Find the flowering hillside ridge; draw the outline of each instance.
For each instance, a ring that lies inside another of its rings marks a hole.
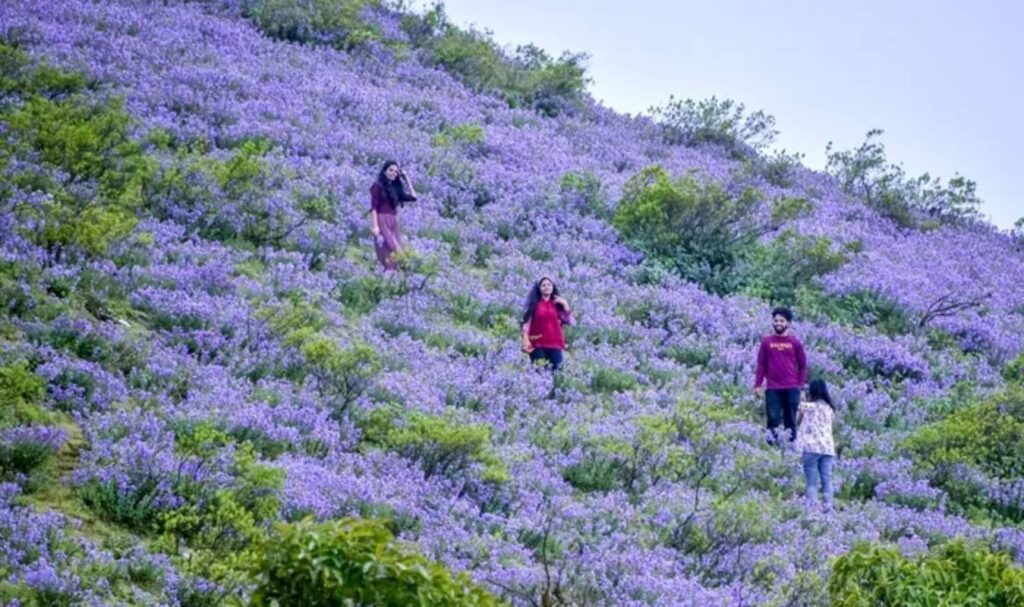
[[[70,604],[206,605],[247,595],[253,586],[227,564],[275,521],[385,518],[399,540],[513,605],[825,605],[830,561],[860,541],[892,543],[915,555],[956,536],[976,540],[1024,562],[1024,472],[995,470],[965,459],[953,474],[967,490],[928,467],[928,427],[1001,395],[1024,348],[1024,256],[1011,237],[985,224],[949,225],[933,230],[904,230],[846,193],[829,176],[794,166],[784,186],[774,184],[719,147],[666,144],[656,123],[595,105],[549,117],[475,92],[419,55],[378,44],[350,52],[267,38],[233,3],[29,1],[0,6],[0,34],[38,65],[84,75],[81,84],[48,85],[39,112],[92,103],[92,115],[129,117],[121,146],[106,152],[124,180],[43,154],[48,140],[30,121],[6,123],[0,227],[0,287],[8,305],[0,325],[0,386],[14,413],[0,430],[5,455],[39,443],[41,467],[5,474],[0,490],[0,598],[55,596]],[[631,177],[652,164],[735,194],[751,186],[767,201],[802,198],[808,205],[761,236],[769,244],[789,230],[850,252],[840,268],[821,276],[796,325],[815,374],[829,378],[839,409],[838,510],[828,514],[803,499],[798,454],[766,446],[762,406],[751,390],[756,343],[769,329],[769,303],[749,294],[715,295],[668,272],[652,277],[643,253],[626,242],[608,219]],[[567,362],[557,375],[529,370],[516,340],[523,298],[540,275],[554,276],[579,320],[568,332]],[[388,158],[400,159],[422,196],[400,212],[410,258],[399,276],[381,277],[368,228],[368,187]],[[106,197],[111,238],[51,232],[53,204]],[[34,109],[31,85],[3,90],[5,117]],[[403,40],[396,12],[372,13],[389,37]],[[866,296],[877,319],[833,311]],[[456,135],[460,126],[479,127],[480,137]]]

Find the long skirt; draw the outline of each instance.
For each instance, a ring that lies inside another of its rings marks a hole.
[[[375,240],[375,247],[378,260],[383,266],[385,270],[396,270],[398,266],[395,256],[401,249],[401,240],[397,215],[393,214],[378,214],[377,219],[380,234]]]

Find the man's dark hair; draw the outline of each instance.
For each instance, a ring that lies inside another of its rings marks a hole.
[[[774,317],[778,315],[784,317],[788,322],[792,322],[793,314],[791,310],[787,307],[777,307],[772,310],[771,316]]]

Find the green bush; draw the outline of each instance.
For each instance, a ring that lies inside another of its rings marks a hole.
[[[790,231],[785,231],[768,245],[756,247],[751,257],[748,284],[744,290],[747,294],[765,299],[774,304],[791,304],[796,301],[798,289],[814,284],[814,279],[840,268],[846,261],[849,247],[836,249],[827,237],[816,237],[802,236]]]
[[[798,298],[801,304],[800,308],[809,316],[825,317],[837,323],[857,327],[873,327],[884,334],[892,336],[915,333],[916,324],[911,314],[897,301],[874,291],[859,291],[838,296],[832,295],[825,296],[819,289],[814,292],[798,289]]]
[[[432,139],[432,145],[439,148],[462,147],[479,156],[484,151],[485,135],[484,128],[476,124],[459,124],[442,128]]]
[[[299,348],[305,358],[309,372],[316,380],[316,386],[328,401],[336,418],[342,416],[347,410],[368,388],[372,379],[382,367],[382,362],[378,354],[368,345],[361,343],[354,343],[345,348],[340,348],[334,340],[322,335],[318,335],[303,340]]]
[[[710,291],[719,294],[730,293],[742,285],[742,261],[767,229],[753,218],[760,203],[760,195],[750,187],[736,197],[715,185],[702,185],[690,176],[675,181],[659,166],[651,166],[636,174],[625,186],[624,195],[616,210],[613,223],[627,242],[640,249],[657,262],[672,268],[683,278],[700,284]]]
[[[403,419],[399,419],[394,411],[381,408],[360,421],[365,441],[399,453],[420,463],[426,478],[438,475],[458,477],[474,464],[483,466],[482,480],[492,482],[504,482],[509,478],[506,466],[494,452],[491,443],[491,428],[485,424],[467,423],[457,411],[449,410],[442,416],[413,411]]]
[[[1012,385],[1003,392],[985,401],[956,410],[943,420],[922,426],[904,441],[903,445],[910,453],[917,467],[928,475],[930,483],[946,492],[954,510],[970,514],[982,512],[1019,521],[1024,510],[991,501],[977,480],[964,473],[965,467],[979,471],[987,477],[1012,482],[1024,479],[1024,388]]]
[[[31,371],[26,361],[16,361],[0,367],[0,429],[26,424],[45,424],[54,422],[54,416],[41,407],[46,393],[46,385],[44,379]]]
[[[564,469],[562,475],[564,480],[576,489],[585,492],[606,492],[621,486],[622,473],[625,463],[618,458],[591,456]]]
[[[763,149],[772,143],[777,133],[774,129],[775,119],[761,110],[746,115],[744,104],[728,100],[719,100],[715,97],[699,101],[691,99],[681,100],[671,97],[665,106],[650,108],[650,112],[662,128],[665,141],[670,144],[681,144],[692,146],[711,144],[723,146],[735,156],[745,157]]]
[[[927,554],[914,558],[904,557],[895,547],[869,544],[860,544],[834,562],[828,587],[833,607],[878,607],[978,605],[997,607],[1011,607],[1024,605],[1024,570],[1004,553],[993,553],[985,546],[969,544],[963,541],[952,541]]]
[[[379,30],[364,19],[364,11],[381,6],[380,0],[307,0],[301,3],[290,0],[246,0],[243,4],[243,13],[251,19],[269,36],[280,39],[313,44],[326,44],[342,50],[351,51],[372,41],[382,40]]]
[[[591,382],[591,387],[595,392],[604,393],[611,393],[628,391],[636,387],[638,383],[633,374],[627,372],[609,368],[601,368],[594,372]]]
[[[833,151],[831,141],[826,150],[828,158],[827,169],[839,182],[844,191],[859,198],[901,227],[922,227],[921,219],[951,223],[978,218],[981,201],[976,194],[976,183],[958,175],[943,184],[940,179],[931,177],[927,173],[915,178],[909,178],[901,165],[890,163],[886,157],[884,144],[877,140],[884,132],[879,129],[873,129],[867,133],[864,143],[854,150]]]
[[[905,441],[904,445],[914,457],[915,462],[941,479],[961,464],[976,466],[990,476],[1003,479],[1024,478],[1024,388],[1012,386],[988,400],[954,412],[944,420],[921,427]]]
[[[35,491],[48,478],[54,455],[54,451],[48,446],[30,442],[18,441],[7,443],[0,443],[0,479],[9,482],[19,482],[24,491]]]
[[[501,96],[510,106],[528,108],[549,117],[576,110],[579,106],[589,79],[586,75],[586,55],[564,52],[557,60],[535,45],[518,46],[512,54],[505,53],[488,33],[458,28],[448,20],[442,4],[438,3],[424,15],[406,14],[403,19],[403,27],[415,46],[425,49],[430,61],[457,76],[470,88],[476,91]]]
[[[1013,383],[1024,386],[1024,354],[1022,354],[1007,364],[1003,371],[1003,376],[1007,382]]]
[[[229,557],[247,549],[263,538],[269,525],[280,516],[280,493],[283,488],[284,470],[258,464],[250,447],[243,445],[236,454],[232,472],[236,478],[233,486],[191,500],[181,507],[160,513],[157,526],[160,534],[158,542],[168,553],[180,553],[185,545],[194,551],[193,560],[202,561],[203,568],[219,567],[218,576],[223,577],[239,564]],[[193,573],[202,574],[202,568]]]
[[[465,574],[453,575],[441,566],[397,545],[385,525],[373,520],[342,520],[318,525],[308,521],[290,525],[279,525],[271,538],[259,548],[250,566],[255,586],[248,603],[254,607],[285,605],[302,605],[308,607],[333,607],[343,605],[373,605],[379,607],[405,607],[411,605],[429,605],[435,607],[485,607],[501,605],[499,601],[469,580]]]
[[[22,203],[13,209],[25,234],[37,245],[45,248],[58,260],[70,249],[92,255],[102,255],[114,243],[129,235],[137,223],[137,214],[144,202],[143,189],[156,170],[156,164],[129,136],[132,121],[118,100],[99,102],[89,100],[82,91],[85,85],[84,78],[42,66],[32,66],[22,52],[5,45],[0,45],[2,84],[7,93],[0,105],[0,119],[6,126],[6,135],[0,143],[0,162],[9,166],[12,160],[25,161],[23,167],[9,175],[3,189],[15,188],[47,194],[36,204]],[[83,183],[92,185],[95,189],[80,187]]]

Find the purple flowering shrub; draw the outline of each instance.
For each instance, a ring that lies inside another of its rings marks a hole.
[[[78,523],[54,512],[39,513],[34,508],[18,504],[19,491],[15,485],[3,484],[0,488],[0,562],[5,577],[0,583],[0,599],[6,605],[80,605],[125,604],[130,601],[155,602],[161,604],[202,606],[202,597],[217,597],[219,592],[210,585],[191,581],[176,574],[167,556],[147,552],[137,546],[111,541],[109,547],[102,547],[80,536]]]
[[[348,25],[319,24],[302,10],[276,2],[161,3],[62,1],[2,5],[0,35],[20,47],[3,80],[22,83],[0,101],[0,112],[18,118],[4,134],[0,208],[0,393],[5,436],[37,439],[59,425],[84,437],[63,451],[37,515],[5,500],[0,515],[94,519],[153,550],[150,571],[123,576],[116,567],[84,570],[61,556],[37,565],[72,602],[117,603],[129,590],[151,593],[155,604],[201,605],[249,596],[254,587],[241,555],[263,542],[273,521],[383,518],[399,541],[512,604],[700,605],[825,604],[830,560],[860,541],[893,543],[908,554],[963,536],[1021,556],[1018,471],[998,472],[969,439],[953,458],[937,446],[946,433],[987,429],[979,413],[1011,415],[1001,393],[1021,352],[1024,263],[1011,238],[983,224],[951,223],[930,231],[902,229],[827,175],[745,148],[739,158],[716,143],[666,144],[664,128],[647,118],[619,115],[584,98],[506,91],[495,97],[474,93],[470,76],[436,58],[450,41],[455,59],[478,42],[376,3],[345,16],[374,33],[349,46]],[[756,344],[767,328],[768,300],[794,303],[813,374],[827,379],[837,403],[837,510],[827,516],[803,499],[803,481],[793,452],[766,447],[762,407],[749,388]],[[632,183],[655,170],[670,184],[654,202],[758,201],[713,235],[728,246],[732,228],[756,227],[719,263],[714,247],[690,251],[697,238],[635,227],[648,241],[633,243],[612,224]],[[523,296],[541,274],[556,279],[578,322],[566,329],[567,363],[557,375],[530,368],[516,344]],[[378,272],[367,228],[367,190],[383,161],[397,157],[416,183],[419,199],[400,210],[405,249],[397,276]],[[652,255],[664,243],[693,256],[690,278],[722,278],[716,295]],[[1012,457],[1013,424],[1003,423],[976,445]],[[27,118],[45,110],[61,127],[53,137]],[[74,162],[75,123],[91,136],[81,149],[96,155]],[[22,524],[3,539],[15,546],[37,540]],[[7,582],[18,586],[35,561],[18,560]],[[96,560],[135,557],[102,546]],[[88,231],[69,210],[91,209]],[[539,56],[526,70],[558,68]],[[946,477],[970,481],[970,491],[945,482]],[[81,541],[73,524],[60,532]],[[59,447],[56,433],[39,443]]]

